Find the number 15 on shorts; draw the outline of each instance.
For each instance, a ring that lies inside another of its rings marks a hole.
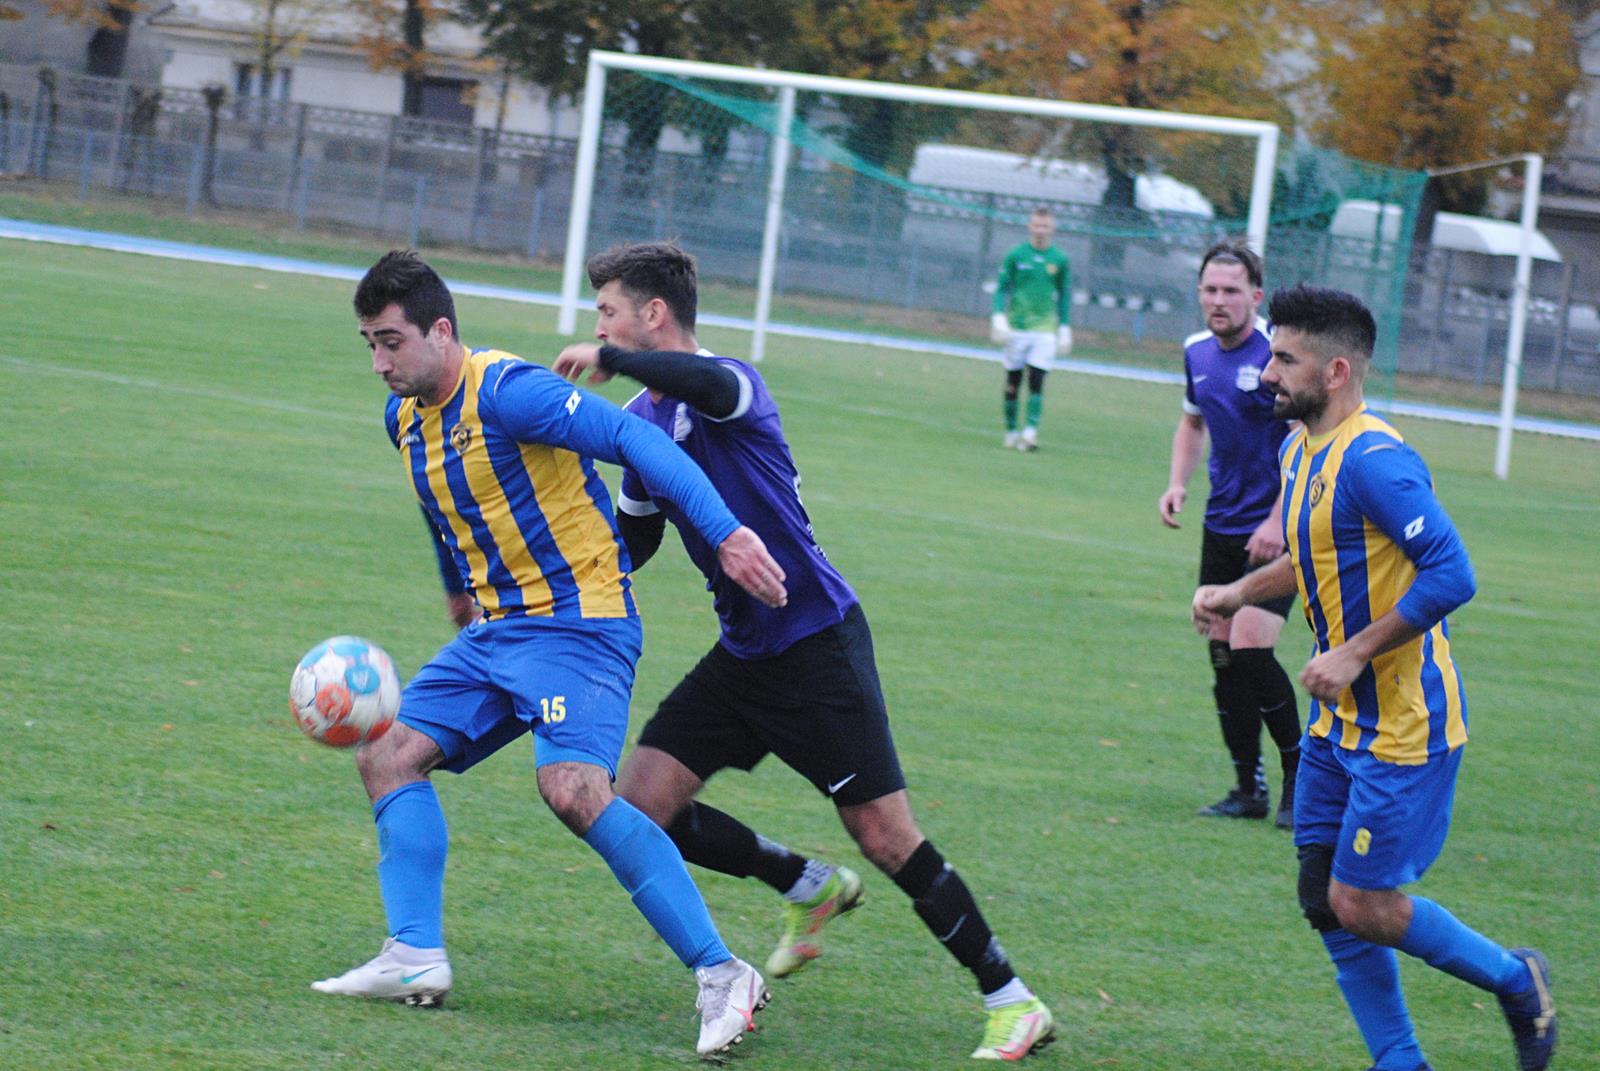
[[[546,724],[560,723],[565,720],[567,714],[564,695],[558,695],[551,697],[540,697],[539,702],[542,722]]]

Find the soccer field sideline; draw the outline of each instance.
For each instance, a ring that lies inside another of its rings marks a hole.
[[[366,270],[293,258],[6,218],[0,218],[0,239],[51,243],[195,262],[358,282]],[[778,322],[771,322],[768,331],[777,335],[956,357],[998,363],[1001,355],[991,348]],[[1379,408],[1396,415],[1483,427],[1499,426],[1496,413],[1393,399]],[[1088,375],[1179,386],[1185,381],[1179,373],[1063,358],[1057,358],[1057,369]],[[449,283],[456,294],[554,307],[560,304],[560,296],[549,292],[453,281]],[[1525,416],[1514,420],[1515,431],[1600,442],[1600,426]],[[751,332],[754,325],[750,319],[703,313],[698,320],[707,325]]]

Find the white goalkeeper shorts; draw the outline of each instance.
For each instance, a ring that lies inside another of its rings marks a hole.
[[[1048,372],[1054,369],[1056,354],[1056,332],[1043,332],[1013,332],[1006,345],[1003,356],[1003,367],[1008,371],[1020,371],[1025,365]]]

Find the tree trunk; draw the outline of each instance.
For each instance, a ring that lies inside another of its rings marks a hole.
[[[103,25],[92,34],[86,47],[86,69],[88,74],[99,77],[118,78],[122,77],[125,64],[129,30],[134,14],[130,8],[107,1],[104,13],[112,25]]]
[[[409,116],[421,116],[423,108],[423,78],[421,68],[421,59],[424,48],[424,35],[426,20],[421,0],[406,0],[402,29],[405,48],[405,64],[403,72],[403,91],[402,114]]]

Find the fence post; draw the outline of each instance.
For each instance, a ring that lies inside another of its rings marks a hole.
[[[411,224],[408,245],[414,249],[418,246],[426,195],[427,179],[425,174],[420,174],[415,177]]]
[[[1558,393],[1561,387],[1562,371],[1569,339],[1571,300],[1575,270],[1571,263],[1564,263],[1563,268],[1562,291],[1558,307],[1558,325],[1552,374],[1552,389]]]
[[[398,116],[390,115],[387,119],[386,133],[382,150],[376,202],[376,213],[373,226],[381,232],[386,211],[386,196],[392,160],[393,148],[397,133]]]
[[[311,176],[315,161],[307,158],[303,158],[298,162],[295,204],[296,220],[296,231],[304,231],[308,205]]]
[[[531,260],[536,258],[539,249],[542,226],[543,208],[543,196],[544,192],[542,183],[534,188],[533,205],[526,249],[526,257]]]
[[[487,143],[491,132],[489,128],[475,128],[474,164],[471,191],[469,199],[469,215],[467,226],[466,245],[475,246],[477,242],[477,228],[486,159]]]
[[[984,198],[981,232],[978,248],[977,271],[979,294],[983,294],[982,287],[989,279],[995,267],[992,263],[991,249],[994,235],[996,195],[992,191],[985,193]]]
[[[903,303],[906,308],[914,307],[917,291],[917,275],[921,257],[921,244],[919,238],[913,237],[909,254],[909,263],[904,265],[906,281]]]
[[[186,210],[186,214],[191,216],[195,213],[200,196],[206,154],[203,146],[190,146],[191,161]]]
[[[309,105],[302,103],[295,106],[298,110],[295,126],[295,132],[290,164],[287,170],[288,177],[283,188],[283,207],[286,211],[290,208],[297,193],[301,164],[304,157],[304,143]]]
[[[80,177],[79,200],[87,200],[88,196],[94,137],[94,131],[85,128],[84,133],[80,170]]]
[[[111,173],[114,178],[117,162],[122,156],[122,139],[125,133],[130,105],[131,83],[123,80],[119,85],[117,97],[117,112],[111,147],[108,158],[111,164]]]
[[[1433,336],[1427,351],[1428,357],[1426,372],[1432,375],[1440,350],[1440,343],[1446,329],[1455,256],[1453,250],[1443,250],[1444,267],[1439,284],[1439,291]],[[1432,255],[1424,255],[1421,261],[1425,271],[1431,265]]]

